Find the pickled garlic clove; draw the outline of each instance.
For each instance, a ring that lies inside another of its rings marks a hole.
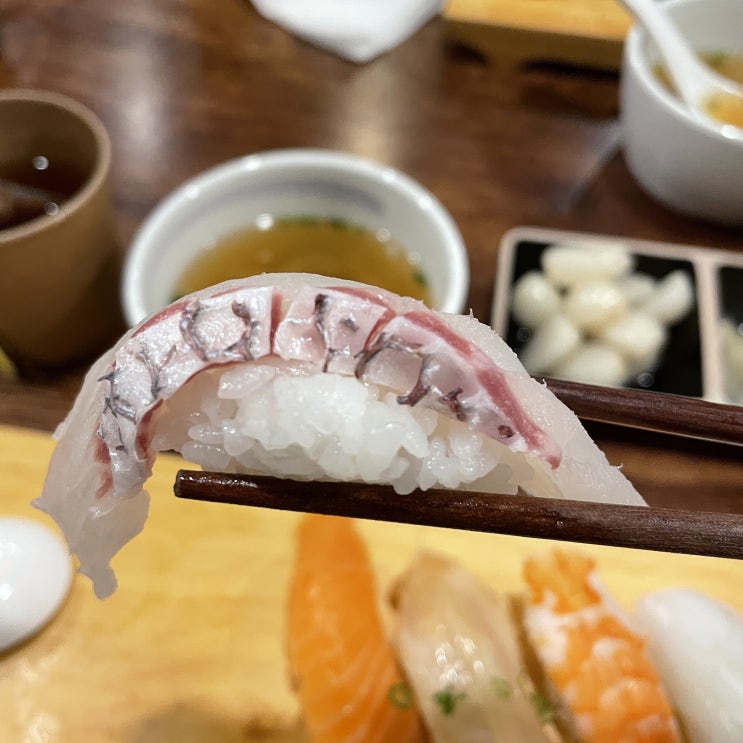
[[[624,296],[614,283],[603,281],[596,281],[574,287],[567,296],[563,304],[563,309],[568,319],[579,328],[586,331],[596,331],[622,316],[627,311],[627,304]]]
[[[557,366],[554,372],[555,376],[583,383],[607,386],[619,386],[625,382],[629,373],[628,364],[617,350],[606,344],[595,342],[586,342]]]
[[[553,315],[538,327],[529,342],[523,350],[521,356],[521,360],[527,370],[531,374],[551,373],[554,368],[577,348],[581,341],[581,334],[577,327],[563,314],[558,313]]]
[[[661,322],[667,325],[673,325],[682,319],[690,310],[694,303],[694,289],[690,277],[685,271],[679,269],[670,273],[658,282],[652,295],[642,306],[644,310],[654,316]]]
[[[599,338],[619,351],[626,359],[634,364],[640,362],[646,364],[660,353],[667,339],[667,329],[653,316],[640,310],[633,310],[603,328],[599,334]]]
[[[638,272],[619,277],[615,283],[624,296],[627,303],[630,307],[638,306],[649,300],[653,293],[656,285],[656,280],[653,276]]]
[[[589,245],[556,244],[547,248],[542,255],[542,268],[550,282],[557,287],[570,287],[590,281],[615,279],[628,273],[633,268],[634,258],[624,246],[618,243],[593,243]]]
[[[528,272],[521,276],[514,286],[512,308],[514,317],[517,322],[531,329],[538,327],[541,323],[558,311],[560,307],[561,299],[556,289],[545,277],[541,272],[534,270]]]

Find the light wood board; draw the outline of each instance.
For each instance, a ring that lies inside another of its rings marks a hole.
[[[444,11],[450,36],[456,40],[473,46],[489,57],[514,63],[531,62],[556,62],[616,71],[620,67],[623,42],[633,20],[618,0],[449,0]]]
[[[76,576],[68,601],[50,625],[25,644],[0,656],[0,742],[44,741],[48,743],[113,743],[279,741],[302,741],[296,729],[297,708],[288,683],[283,650],[284,599],[291,565],[296,515],[222,505],[179,501],[171,494],[174,475],[181,462],[177,457],[161,456],[149,486],[152,497],[151,516],[142,534],[122,550],[114,563],[121,586],[109,600],[97,601],[87,578]],[[359,523],[370,549],[383,590],[419,548],[437,549],[457,557],[492,585],[507,591],[521,591],[520,566],[525,557],[547,546],[544,541],[367,522]],[[743,562],[596,547],[579,547],[597,557],[606,586],[628,607],[644,591],[671,585],[694,586],[743,610]],[[49,519],[28,505],[40,490],[53,443],[47,434],[0,426],[0,468],[4,472],[0,514],[23,516],[49,524]]]

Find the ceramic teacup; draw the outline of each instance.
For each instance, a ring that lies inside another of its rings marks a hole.
[[[121,323],[117,288],[120,254],[116,240],[108,180],[112,150],[107,132],[98,117],[80,103],[51,91],[11,90],[0,91],[0,281],[0,346],[22,370],[48,369],[80,361],[101,349]],[[43,170],[52,178],[45,183]]]

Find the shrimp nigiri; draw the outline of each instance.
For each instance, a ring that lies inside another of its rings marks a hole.
[[[117,585],[109,563],[114,554],[145,525],[149,500],[143,489],[158,451],[173,449],[208,469],[255,472],[305,479],[357,480],[393,484],[399,493],[437,485],[513,493],[518,488],[535,495],[640,504],[644,502],[618,468],[610,466],[575,417],[546,387],[532,380],[503,341],[472,317],[438,314],[417,301],[357,283],[300,274],[269,274],[227,283],[187,296],[142,322],[94,364],[58,436],[42,494],[34,503],[55,518],[99,596],[109,595]]]
[[[631,629],[620,609],[605,596],[595,573],[593,560],[581,554],[556,549],[546,554],[529,559],[524,566],[524,577],[529,588],[523,617],[527,636],[542,666],[558,706],[563,713],[562,720],[570,734],[583,743],[677,743],[680,739],[678,727],[665,689],[648,653],[645,640]]]
[[[549,710],[528,676],[520,647],[517,629],[507,599],[492,591],[472,573],[442,556],[422,553],[397,583],[393,596],[397,612],[397,624],[393,640],[429,732],[434,743],[473,743],[502,740],[511,743],[545,743],[560,739],[549,718]]]
[[[743,739],[743,617],[730,607],[696,591],[677,588],[656,591],[639,598],[632,617],[648,638],[650,652],[672,696],[690,743],[740,743]]]
[[[305,724],[313,743],[389,743],[423,743],[425,738],[417,712],[411,706],[394,704],[394,692],[403,682],[380,618],[375,583],[371,565],[363,544],[350,520],[336,517],[312,515],[304,517],[300,526],[294,573],[289,595],[288,622],[288,653],[291,671],[298,691]]]

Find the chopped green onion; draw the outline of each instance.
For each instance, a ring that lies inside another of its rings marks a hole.
[[[540,723],[547,724],[553,721],[555,716],[555,712],[554,708],[548,699],[543,695],[537,691],[533,691],[528,696],[529,700],[533,706],[535,710]]]
[[[415,282],[424,287],[428,286],[428,281],[424,273],[418,269],[416,269],[413,274],[413,278]]]
[[[400,709],[407,709],[413,706],[413,697],[412,692],[408,684],[403,681],[400,681],[390,686],[387,695],[388,700],[393,707]]]
[[[728,55],[725,51],[718,51],[710,54],[706,56],[706,60],[711,67],[718,69],[727,61]]]
[[[555,716],[555,712],[554,708],[550,702],[545,696],[535,689],[533,689],[531,678],[526,669],[522,669],[519,674],[518,682],[519,688],[522,693],[533,706],[541,724],[546,724],[552,721]]]
[[[345,220],[341,218],[336,217],[332,217],[328,219],[329,225],[333,228],[339,230],[346,230],[350,228],[350,224]]]
[[[274,223],[277,225],[313,225],[318,224],[322,221],[320,218],[309,215],[299,215],[295,216],[283,216],[276,218]]]
[[[500,677],[494,676],[491,681],[498,696],[503,699],[510,699],[513,695],[513,686],[507,679]]]
[[[466,694],[463,692],[456,693],[451,687],[447,687],[439,691],[434,694],[434,700],[439,706],[443,715],[452,715],[458,702],[466,698]]]

